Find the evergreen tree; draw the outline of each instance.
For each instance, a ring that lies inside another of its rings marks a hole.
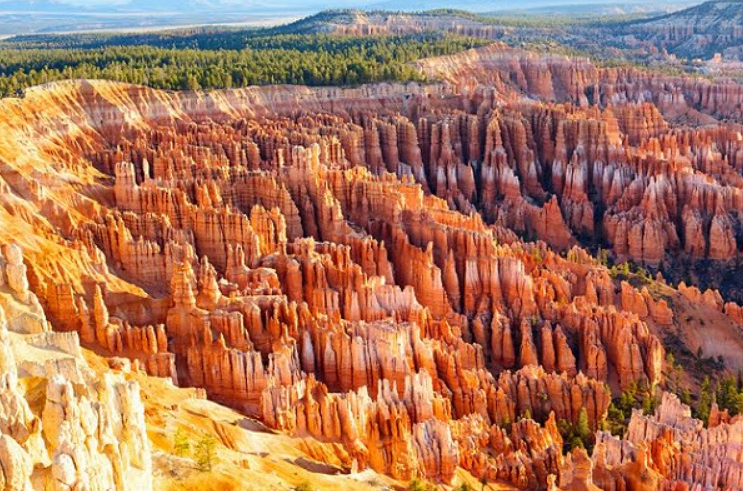
[[[707,424],[709,418],[712,402],[711,384],[709,377],[705,377],[701,385],[699,395],[696,413],[696,417],[702,420],[705,425]]]
[[[624,412],[613,402],[608,407],[606,422],[607,430],[615,436],[623,436],[626,429],[626,417]]]
[[[195,449],[195,454],[197,469],[203,472],[210,472],[213,470],[213,466],[217,463],[216,448],[217,441],[214,437],[208,434],[206,434],[197,442]]]
[[[583,448],[588,448],[590,445],[592,433],[590,429],[588,416],[586,408],[582,407],[579,413],[579,415],[575,430],[576,437],[580,439],[583,443]]]
[[[184,457],[188,455],[190,451],[190,444],[185,434],[180,427],[178,428],[174,436],[173,450],[175,455],[179,457]]]
[[[37,49],[43,36],[31,40],[0,43],[3,48],[3,56],[0,65],[0,96],[15,95],[24,88],[52,81],[73,78],[104,79],[149,85],[155,88],[189,90],[241,87],[254,84],[288,83],[316,85],[347,85],[384,81],[425,81],[425,76],[408,63],[424,57],[449,54],[485,44],[485,40],[441,33],[431,33],[391,36],[345,36],[322,34],[290,35],[256,31],[236,37],[233,32],[212,32],[208,35],[198,34],[189,35],[188,32],[154,37],[148,34],[138,34],[114,36],[99,34],[74,35],[55,39],[44,44],[55,49]]]

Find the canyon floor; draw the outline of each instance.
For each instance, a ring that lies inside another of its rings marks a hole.
[[[743,252],[743,85],[729,79],[676,76],[631,67],[603,68],[584,58],[532,53],[498,44],[415,63],[434,83],[385,83],[355,87],[270,86],[207,92],[164,91],[116,82],[73,80],[38,86],[0,105],[0,491],[352,489],[447,489],[600,490],[743,490],[743,422],[732,403],[703,400],[704,376],[733,377],[743,369],[743,292],[738,273]],[[621,418],[615,414],[625,394],[637,394]]]

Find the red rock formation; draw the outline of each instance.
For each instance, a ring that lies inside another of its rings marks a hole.
[[[419,65],[430,74],[442,72],[452,84],[377,85],[354,89],[256,88],[205,94],[167,93],[101,82],[58,85],[54,105],[73,100],[61,118],[42,91],[31,90],[23,101],[4,101],[0,121],[11,150],[1,152],[3,190],[37,189],[52,195],[49,202],[30,192],[28,208],[8,193],[0,217],[19,236],[33,229],[22,257],[13,246],[3,250],[0,303],[21,302],[24,313],[9,320],[15,331],[44,335],[49,330],[39,311],[43,305],[54,325],[101,354],[128,358],[151,374],[203,389],[207,395],[279,430],[332,443],[361,469],[370,468],[403,480],[418,476],[450,484],[459,465],[477,476],[534,489],[558,482],[567,489],[636,489],[628,469],[651,469],[652,476],[694,482],[661,432],[640,452],[638,433],[658,425],[634,421],[626,443],[614,443],[601,433],[593,466],[582,453],[563,458],[558,421],[576,422],[584,408],[593,430],[605,416],[612,395],[638,382],[653,387],[663,382],[663,349],[656,333],[679,321],[678,307],[658,295],[660,282],[643,288],[598,263],[579,244],[610,246],[612,258],[658,266],[679,259],[724,262],[737,258],[742,158],[740,130],[727,125],[697,129],[680,125],[659,101],[676,81],[689,109],[728,116],[730,109],[716,107],[724,94],[711,83],[651,76],[628,69],[598,69],[586,60],[531,55],[497,46]],[[662,285],[669,297],[699,303],[741,324],[740,308],[713,292]],[[61,380],[49,391],[50,415],[68,400],[85,405]],[[36,164],[62,183],[73,175],[80,185],[29,184]],[[704,458],[709,454],[696,426],[683,435]],[[15,127],[27,128],[38,147],[32,153],[15,142],[30,138]],[[77,476],[64,456],[57,469],[72,484]],[[617,462],[614,445],[635,449]],[[720,415],[717,428],[735,428]],[[126,101],[126,114],[110,100]],[[30,424],[21,409],[14,418]],[[51,201],[70,211],[57,213]]]
[[[593,472],[594,478],[601,474],[605,489],[623,485],[631,489],[686,489],[700,482],[714,483],[713,487],[721,489],[735,489],[741,486],[738,457],[736,449],[740,444],[739,418],[729,422],[721,422],[708,429],[702,428],[702,422],[692,418],[690,408],[680,403],[676,396],[665,393],[654,415],[644,417],[640,411],[634,411],[625,438],[621,440],[606,433],[599,432],[593,458],[596,467]]]
[[[0,451],[0,483],[5,490],[57,489],[61,490],[84,489],[151,490],[153,481],[152,459],[138,383],[126,381],[120,376],[108,372],[102,380],[96,380],[82,356],[77,336],[73,333],[61,333],[45,331],[29,334],[27,316],[47,326],[43,311],[33,311],[40,302],[29,289],[25,269],[20,261],[21,249],[14,245],[5,252],[9,262],[4,267],[2,284],[3,306],[0,310]],[[36,382],[45,393],[42,402],[43,409],[29,405],[25,388]]]

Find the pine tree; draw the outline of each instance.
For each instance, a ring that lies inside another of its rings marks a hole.
[[[689,405],[691,404],[691,395],[690,390],[686,387],[685,387],[681,389],[679,396],[680,399],[684,404]]]
[[[635,406],[637,402],[637,385],[633,382],[621,393],[620,399],[618,403],[620,409],[626,414],[630,414],[632,410]]]
[[[716,401],[720,408],[728,410],[731,415],[735,415],[738,414],[738,409],[737,405],[738,399],[738,385],[736,377],[732,376],[722,379],[718,384],[716,397]]]
[[[205,434],[198,442],[195,448],[195,453],[197,468],[203,472],[211,472],[217,461],[216,452],[216,446],[217,442],[215,438],[209,434]]]
[[[580,448],[586,448],[584,441],[578,436],[577,435],[572,438],[570,447],[571,449]]]
[[[583,443],[583,448],[588,448],[590,444],[591,436],[591,432],[586,408],[582,407],[579,413],[579,415],[575,430],[576,437],[580,439]]]
[[[190,451],[190,444],[185,434],[180,427],[178,428],[174,436],[173,450],[176,456],[180,457],[184,457],[188,455]]]
[[[705,425],[707,424],[709,418],[712,402],[712,396],[710,386],[710,381],[709,377],[705,377],[700,388],[700,390],[696,414],[697,418],[702,420]]]
[[[642,410],[644,415],[650,415],[654,413],[656,408],[658,404],[658,398],[656,393],[652,388],[648,388],[647,390],[643,392],[642,405]]]
[[[608,429],[614,436],[623,436],[626,426],[626,418],[625,414],[617,405],[612,402],[609,407],[606,420]]]

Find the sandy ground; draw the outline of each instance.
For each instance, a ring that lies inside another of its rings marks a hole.
[[[322,443],[310,438],[293,437],[268,429],[260,422],[242,415],[230,409],[202,398],[196,390],[177,388],[168,381],[139,374],[129,374],[141,384],[149,437],[153,445],[154,483],[157,491],[269,491],[289,490],[305,482],[314,490],[346,491],[405,490],[408,483],[399,482],[369,470],[353,474],[337,457],[345,452],[336,444]],[[173,447],[175,433],[179,428],[193,448],[204,435],[210,435],[217,440],[215,467],[211,473],[198,471],[193,455],[176,457]],[[86,350],[85,357],[94,370],[101,372],[107,370],[107,361]],[[482,486],[467,472],[460,470],[454,484],[466,481],[479,490]],[[506,485],[491,484],[484,489],[494,491],[516,489]]]

